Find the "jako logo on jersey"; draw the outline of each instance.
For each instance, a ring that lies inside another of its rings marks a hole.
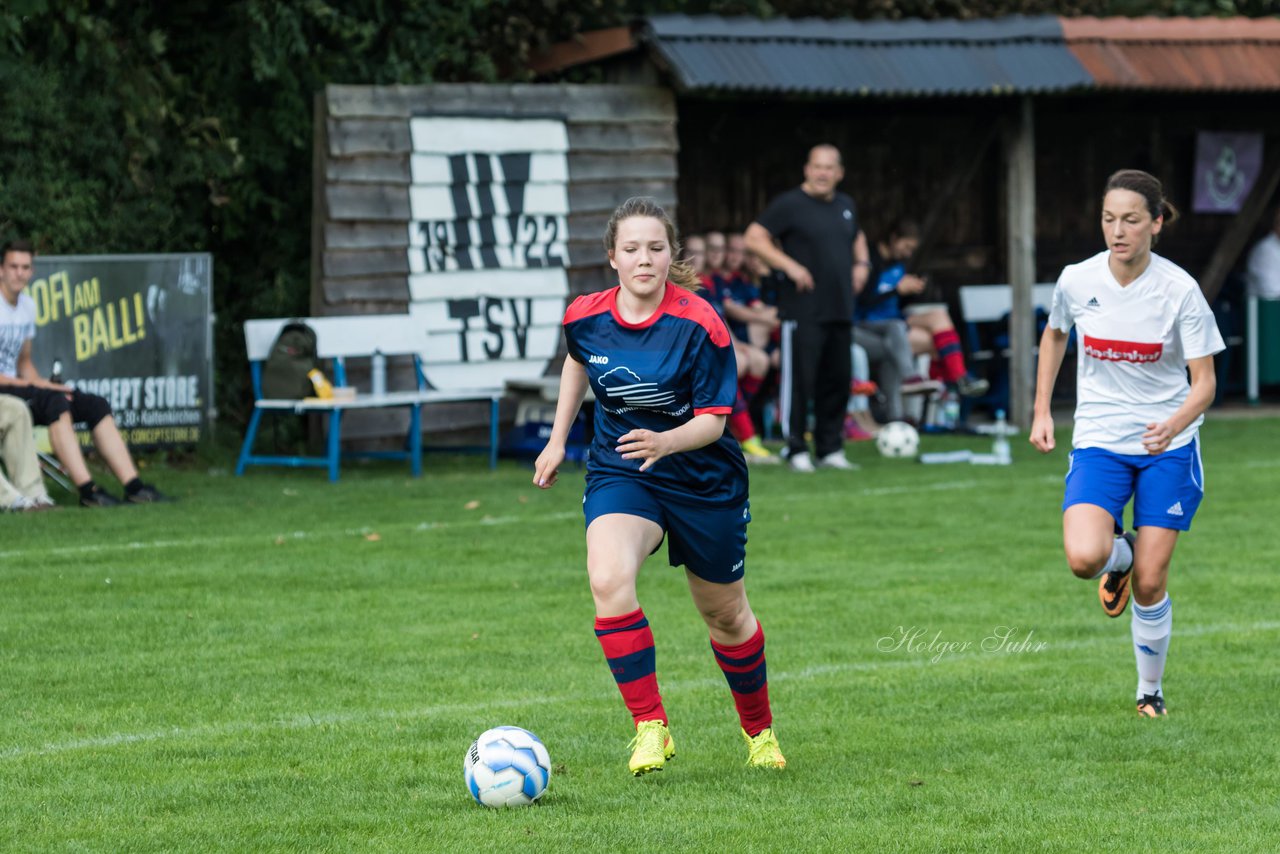
[[[1146,343],[1101,339],[1084,335],[1084,353],[1090,357],[1106,361],[1122,361],[1136,363],[1153,363],[1160,360],[1163,350],[1163,342]]]
[[[644,382],[635,372],[624,366],[620,366],[602,375],[599,380],[611,402],[616,401],[628,406],[638,408],[658,408],[672,404],[675,400],[674,393],[659,389],[656,383]]]
[[[1167,509],[1166,513],[1169,515],[1181,517],[1185,514],[1179,501]]]
[[[594,364],[607,365],[609,361],[608,356],[596,355],[589,355],[589,363]]]
[[[1100,304],[1096,297],[1091,297],[1085,306],[1092,308],[1100,307]]]

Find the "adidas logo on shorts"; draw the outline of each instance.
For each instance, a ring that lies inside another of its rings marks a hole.
[[[1184,512],[1179,501],[1167,509],[1166,514],[1180,517],[1184,515]]]

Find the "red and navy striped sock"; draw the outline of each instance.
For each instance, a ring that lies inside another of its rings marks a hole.
[[[711,645],[718,663],[728,682],[743,729],[752,737],[772,724],[767,681],[765,654],[765,638],[762,627],[758,624],[756,633],[742,644],[730,646],[719,644],[712,638]]]
[[[656,676],[654,639],[646,617],[640,608],[630,613],[611,617],[595,617],[595,632],[626,705],[635,722],[657,720],[667,723],[667,717],[660,697]]]
[[[741,380],[733,408],[727,419],[728,426],[732,435],[740,442],[744,442],[755,435],[754,425],[751,418]]]
[[[955,382],[966,373],[966,368],[961,343],[957,332],[953,329],[948,329],[934,334],[934,343],[939,355],[942,366],[942,373],[946,382]]]

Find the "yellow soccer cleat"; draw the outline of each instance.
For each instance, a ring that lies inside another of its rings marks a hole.
[[[666,762],[675,756],[675,747],[669,728],[661,720],[638,721],[636,735],[628,746],[633,750],[629,763],[629,769],[633,775],[638,776],[654,771],[662,770]]]
[[[751,767],[781,769],[785,768],[786,760],[781,752],[778,740],[772,728],[766,728],[755,736],[748,735],[746,731],[742,729],[742,734],[748,748],[748,756],[747,765]]]
[[[740,443],[745,461],[749,463],[777,464],[781,462],[780,458],[768,451],[763,444],[758,436],[754,436]]]

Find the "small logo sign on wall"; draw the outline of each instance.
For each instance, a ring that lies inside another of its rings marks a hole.
[[[1197,133],[1194,184],[1193,210],[1198,213],[1238,213],[1257,179],[1262,162],[1263,138],[1262,133],[1226,133],[1201,131]]]
[[[418,116],[409,120],[412,141],[408,262],[411,300],[409,312],[427,325],[431,385],[440,388],[495,387],[510,379],[541,378],[558,348],[560,325],[568,292],[568,136],[563,120],[540,118],[536,119],[442,116]]]

